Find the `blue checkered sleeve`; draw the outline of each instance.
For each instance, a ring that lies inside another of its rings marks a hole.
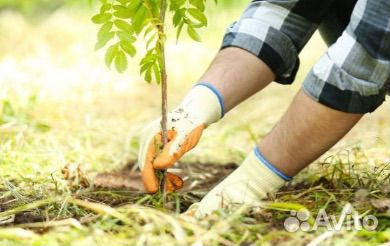
[[[346,29],[314,66],[304,82],[304,91],[317,101],[325,105],[341,111],[356,113],[364,113],[374,111],[384,100],[386,90],[389,90],[389,77],[390,73],[389,62],[390,43],[389,30],[390,1],[386,0],[371,1],[367,0],[351,1],[350,19],[341,30]],[[239,47],[253,54],[266,63],[276,76],[275,82],[289,84],[293,82],[299,66],[299,59],[298,55],[319,25],[324,21],[340,2],[333,0],[297,0],[291,1],[269,0],[267,1],[252,1],[246,9],[240,19],[232,24],[228,29],[223,39],[222,48],[233,47]]]
[[[258,57],[267,64],[276,75],[276,81],[283,84],[292,84],[299,66],[299,61],[298,54],[310,38],[331,6],[332,1],[328,0],[310,0],[288,1],[268,0],[270,1],[252,1],[242,15],[239,21],[233,23],[228,29],[223,39],[222,48],[231,47],[238,47],[248,51]]]
[[[386,94],[389,90],[390,82],[390,1],[386,0],[359,0],[353,10],[349,24],[337,41],[333,44],[314,66],[306,78],[303,85],[304,91],[314,99],[322,104],[341,111],[352,113],[362,113],[373,112],[385,99]]]

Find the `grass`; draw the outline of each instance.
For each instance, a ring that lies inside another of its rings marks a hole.
[[[379,245],[389,242],[390,223],[389,212],[380,201],[389,203],[388,183],[390,168],[388,101],[373,114],[368,115],[339,143],[304,171],[265,204],[263,209],[251,211],[241,214],[237,211],[223,211],[199,221],[177,214],[175,203],[187,198],[180,196],[172,198],[173,211],[162,211],[159,197],[144,196],[125,191],[98,191],[91,187],[83,187],[78,181],[71,186],[60,172],[65,165],[79,165],[91,177],[100,172],[116,169],[135,159],[138,147],[138,132],[146,122],[159,115],[159,91],[156,85],[146,85],[138,75],[137,61],[132,61],[130,71],[123,75],[107,70],[103,64],[102,53],[93,51],[96,28],[88,21],[90,14],[64,9],[48,16],[46,20],[34,25],[17,13],[3,12],[0,16],[0,113],[0,245],[224,245],[252,244],[257,245],[302,245],[317,241],[322,245]],[[228,114],[223,121],[209,128],[198,147],[184,158],[184,162],[208,162],[218,164],[241,161],[254,144],[269,131],[286,108],[310,67],[325,49],[317,34],[301,55],[302,64],[295,86],[272,85]],[[204,42],[196,45],[185,38],[177,45],[171,40],[168,47],[169,105],[174,105],[204,70],[217,50],[225,26],[239,15],[240,6],[211,15],[210,26],[204,33]],[[292,209],[305,208],[315,217],[322,207],[339,218],[343,205],[349,201],[360,214],[374,214],[379,220],[377,231],[342,231],[327,233],[323,227],[314,232],[287,232],[282,225]],[[13,23],[13,31],[9,32],[9,23]],[[5,223],[8,219],[15,223]]]

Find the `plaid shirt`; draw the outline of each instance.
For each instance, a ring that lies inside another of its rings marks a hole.
[[[313,67],[303,83],[303,90],[315,100],[322,104],[341,111],[353,113],[365,113],[374,111],[385,99],[386,91],[390,91],[390,0],[289,0],[284,1],[278,0],[258,1],[251,2],[239,21],[233,23],[228,29],[223,40],[222,48],[235,46],[247,50],[266,63],[276,75],[276,83],[289,84],[293,82],[299,66],[298,54],[319,26],[323,36],[331,45],[327,51]]]

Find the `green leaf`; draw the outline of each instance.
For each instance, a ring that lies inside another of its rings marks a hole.
[[[151,68],[152,65],[153,67],[154,62],[149,62],[145,63],[141,63],[140,72],[140,74],[142,74],[147,70]]]
[[[118,19],[114,21],[115,26],[119,29],[127,33],[132,34],[134,31],[131,25],[125,21]]]
[[[145,71],[144,80],[145,78],[146,82],[151,83],[152,81],[151,71],[153,70],[149,69]]]
[[[176,40],[177,42],[179,38],[183,27],[184,26],[184,22],[182,22],[182,24],[181,22],[177,28],[176,36]]]
[[[144,37],[145,39],[147,35],[156,28],[154,25],[149,25],[148,29],[147,27],[146,30],[144,32]]]
[[[133,13],[130,9],[124,6],[120,5],[114,5],[113,7],[116,11],[114,12],[114,16],[124,19],[126,19],[132,17]]]
[[[132,21],[133,26],[136,33],[137,34],[139,34],[145,26],[145,23],[147,19],[147,13],[145,8],[141,5],[142,6],[138,8],[135,15],[133,16]]]
[[[131,42],[121,41],[120,42],[120,46],[122,49],[124,51],[129,55],[132,57],[134,57],[136,53],[136,49],[135,48],[132,44]]]
[[[131,17],[131,13],[127,11],[119,10],[116,11],[112,14],[115,14],[113,15],[119,18],[126,19],[130,18]]]
[[[188,8],[188,13],[194,18],[200,22],[203,26],[206,26],[207,24],[207,19],[203,12],[202,12],[198,9],[194,8],[190,8],[189,10]]]
[[[173,16],[172,22],[173,22],[174,27],[178,26],[183,20],[185,9],[179,9],[177,10],[176,10]]]
[[[201,40],[199,35],[194,28],[190,25],[188,25],[187,30],[188,35],[195,41],[200,42]]]
[[[107,4],[102,4],[102,6],[100,8],[100,14],[102,14],[106,12],[111,9],[111,4],[109,3],[105,3]]]
[[[124,52],[122,51],[118,51],[116,56],[115,59],[115,64],[116,70],[120,73],[122,73],[126,71],[128,65],[126,56]]]
[[[115,0],[118,2],[122,4],[122,5],[126,5],[129,1],[130,0]]]
[[[109,21],[111,22],[108,22],[101,26],[101,27],[98,32],[98,36],[97,34],[99,40],[104,38],[107,34],[108,36],[110,31],[111,31],[113,24],[113,22]]]
[[[159,64],[155,64],[153,67],[153,71],[155,79],[158,85],[159,83],[160,85],[161,79],[161,71],[158,65]]]
[[[98,24],[102,24],[110,20],[112,16],[112,14],[110,13],[101,13],[103,14],[98,14],[92,17],[92,19],[91,19],[93,23]]]
[[[171,5],[171,9],[174,10],[179,8],[185,4],[186,0],[172,0],[170,1]]]
[[[206,1],[203,0],[189,0],[189,3],[198,9],[203,12],[205,10],[205,6],[204,2]]]
[[[132,43],[136,41],[136,38],[130,34],[128,33],[126,33],[122,31],[117,31],[116,34],[118,38],[122,41],[123,41],[131,42]]]
[[[150,62],[155,62],[153,61],[157,58],[156,57],[154,53],[154,49],[149,49],[151,50],[148,50],[146,54],[142,59],[140,63],[142,64]]]
[[[130,11],[133,12],[137,10],[139,8],[143,1],[141,0],[131,0],[129,5],[127,6]]]
[[[115,44],[111,46],[107,49],[105,56],[105,62],[108,68],[109,67],[110,67],[113,60],[116,56],[118,52],[118,44]]]
[[[109,32],[101,36],[98,40],[98,41],[95,46],[95,50],[97,50],[103,47],[113,38],[115,33],[113,32]]]

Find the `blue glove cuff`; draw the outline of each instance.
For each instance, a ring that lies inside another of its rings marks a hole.
[[[277,175],[286,181],[291,181],[292,177],[286,175],[279,170],[269,162],[265,159],[265,158],[261,153],[257,146],[256,145],[254,149],[255,155],[259,160],[260,161],[272,171]]]

